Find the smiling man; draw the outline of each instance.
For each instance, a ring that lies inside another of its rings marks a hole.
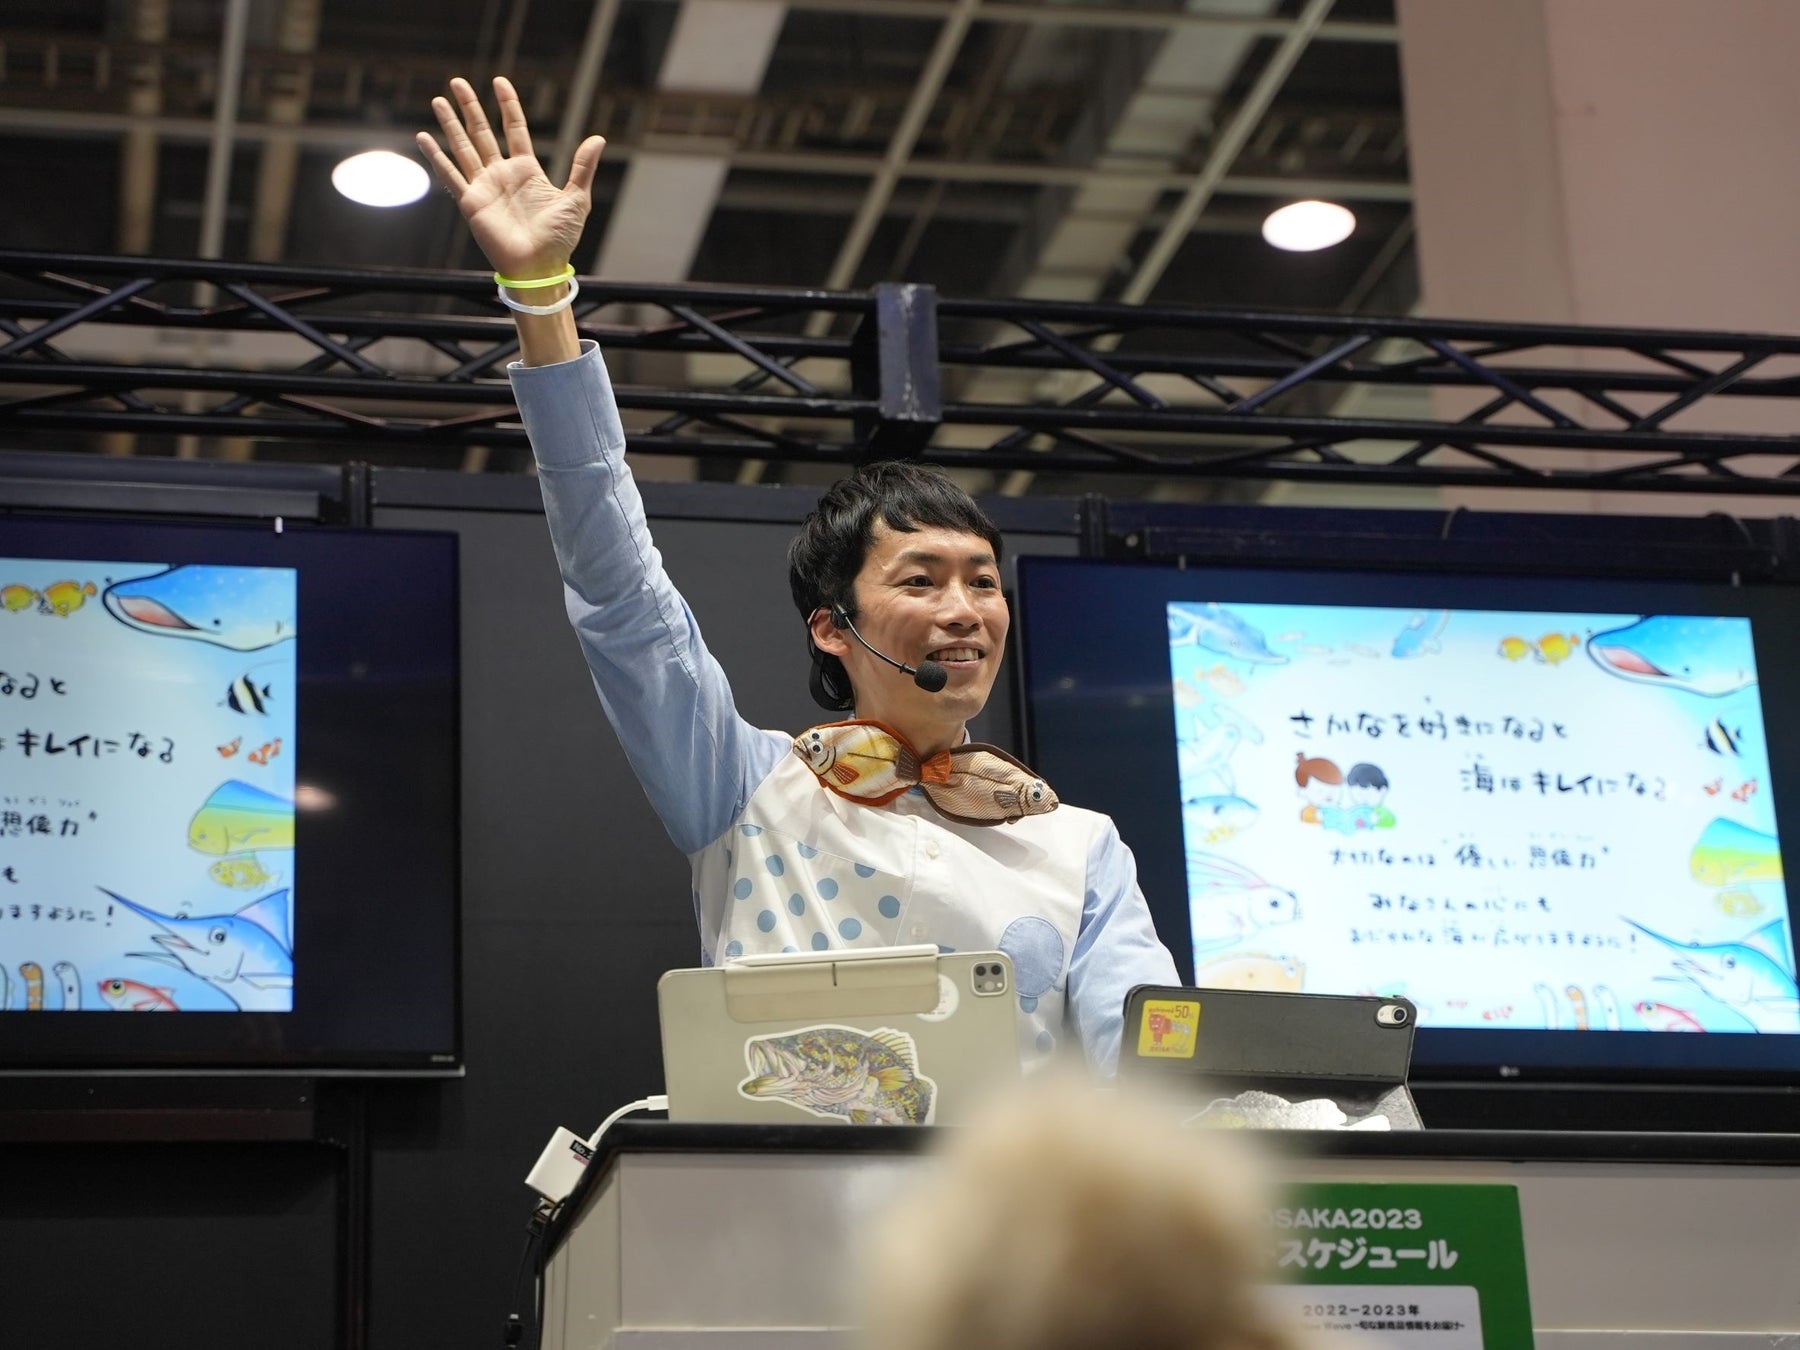
[[[1014,964],[1022,1060],[1043,1060],[1074,1034],[1094,1067],[1110,1073],[1118,1056],[1124,998],[1134,984],[1176,982],[1172,959],[1156,937],[1127,851],[1109,818],[1058,803],[1049,786],[1001,750],[968,742],[966,723],[984,707],[1000,665],[1010,618],[1000,585],[1001,536],[976,503],[939,472],[904,464],[871,465],[831,487],[790,549],[790,585],[809,637],[815,700],[850,717],[794,734],[755,728],[737,713],[727,680],[663,568],[624,458],[626,440],[605,367],[593,343],[579,341],[571,316],[573,250],[579,239],[603,142],[595,136],[578,147],[568,184],[558,190],[538,167],[516,92],[496,79],[506,155],[466,81],[433,105],[450,153],[425,134],[419,141],[489,259],[518,325],[522,360],[510,373],[535,454],[568,609],[608,717],[669,835],[689,859],[703,951],[710,962],[758,953],[934,943],[944,950],[1005,950]]]

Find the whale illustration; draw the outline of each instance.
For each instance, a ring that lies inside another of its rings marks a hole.
[[[131,628],[152,635],[197,640],[239,651],[259,650],[297,636],[297,585],[291,569],[183,564],[159,573],[112,584],[103,595],[106,610]]]
[[[1708,697],[1724,697],[1758,682],[1749,620],[1735,617],[1649,616],[1627,626],[1596,634],[1587,641],[1587,653],[1601,669],[1618,678],[1690,692]]]

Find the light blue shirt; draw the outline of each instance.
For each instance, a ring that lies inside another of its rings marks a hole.
[[[607,372],[594,344],[585,342],[579,359],[551,366],[509,368],[537,461],[546,513],[564,581],[567,612],[584,650],[601,702],[644,789],[674,842],[690,859],[703,952],[709,962],[752,950],[861,946],[928,941],[949,949],[1000,949],[1012,956],[1019,994],[1022,1055],[1028,1060],[1051,1053],[1066,1028],[1078,1035],[1091,1066],[1108,1073],[1117,1065],[1124,998],[1135,985],[1176,983],[1173,960],[1155,934],[1129,852],[1109,818],[1068,806],[1006,826],[965,826],[942,819],[916,792],[882,808],[847,802],[822,788],[793,752],[791,734],[755,728],[738,714],[726,676],[703,642],[693,615],[668,578],[649,534],[641,500],[624,460],[625,438]]]

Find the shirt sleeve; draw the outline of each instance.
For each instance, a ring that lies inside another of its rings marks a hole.
[[[739,815],[753,790],[791,747],[787,737],[756,728],[738,715],[725,673],[707,650],[689,607],[672,585],[650,536],[640,496],[624,460],[625,436],[610,381],[596,344],[583,340],[581,356],[568,362],[530,367],[515,363],[508,370],[537,463],[548,525],[563,579],[567,613],[582,647],[602,704],[642,786],[677,847],[690,854],[707,845]]]
[[[1157,936],[1136,876],[1135,860],[1110,819],[1105,819],[1090,851],[1083,914],[1069,973],[1069,1006],[1091,1068],[1106,1075],[1116,1072],[1122,1037],[1124,1002],[1130,990],[1139,984],[1179,984],[1173,958]]]

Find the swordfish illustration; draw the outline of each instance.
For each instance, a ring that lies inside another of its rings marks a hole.
[[[196,640],[239,651],[251,651],[268,647],[297,636],[297,589],[293,571],[279,568],[183,564],[159,573],[112,584],[102,597],[106,610],[121,622],[145,634]]]

